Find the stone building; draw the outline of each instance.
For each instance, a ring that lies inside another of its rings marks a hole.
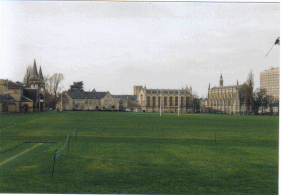
[[[267,93],[267,95],[269,95],[273,97],[275,102],[278,102],[279,100],[279,67],[277,68],[272,68],[268,70],[266,70],[262,72],[260,72],[260,89],[265,89]]]
[[[144,87],[140,85],[136,85],[138,86],[134,86],[134,95],[138,97],[137,98],[141,111],[146,112],[160,112],[160,106],[162,112],[178,112],[179,108],[179,112],[183,113],[187,112],[191,112],[192,94],[192,87],[188,88],[188,87],[180,89],[147,89],[146,86]]]
[[[208,93],[208,97],[207,106],[213,110],[224,113],[231,114],[241,114],[245,113],[247,109],[245,93],[247,86],[245,83],[241,85],[238,84],[238,80],[236,85],[228,86],[223,86],[223,78],[221,74],[219,82],[219,87],[215,87],[211,88],[209,83]]]
[[[87,91],[89,92],[83,90],[83,82],[74,82],[74,84],[70,86],[70,88],[68,91],[63,93],[62,108],[62,110],[114,110],[115,108],[115,100],[108,91],[106,92],[96,92],[95,90],[91,91]],[[57,102],[57,109],[61,110],[61,102]]]
[[[13,82],[9,80],[5,79],[0,79],[0,112],[36,112],[45,110],[45,85],[42,73],[41,66],[39,74],[38,76],[35,59],[32,74],[29,79],[31,88],[27,86],[20,82]]]
[[[140,112],[140,106],[138,102],[137,97],[136,95],[112,95],[112,96],[115,100],[115,108],[116,110],[120,110],[124,111],[129,108],[130,110],[138,112],[139,110]]]

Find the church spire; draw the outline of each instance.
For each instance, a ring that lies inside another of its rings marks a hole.
[[[220,81],[220,86],[223,86],[223,79],[222,74],[221,72]]]
[[[34,60],[33,71],[33,75],[37,76],[38,78],[38,75],[36,63],[35,58]]]
[[[39,78],[44,81],[43,75],[42,72],[41,65],[40,67],[39,74]]]

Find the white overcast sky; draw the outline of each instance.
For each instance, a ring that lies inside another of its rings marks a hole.
[[[158,2],[106,2],[86,1],[80,2],[58,1],[37,1],[33,2],[21,1],[1,1],[1,59],[0,78],[15,81],[22,81],[27,66],[32,65],[35,57],[38,67],[42,66],[43,75],[51,75],[55,73],[63,73],[65,78],[62,84],[64,91],[75,81],[84,81],[84,90],[110,91],[111,94],[133,94],[133,85],[144,85],[148,88],[180,88],[184,86],[192,86],[194,92],[201,96],[207,97],[209,82],[212,87],[219,85],[220,74],[222,73],[225,85],[232,85],[246,81],[248,73],[252,68],[255,78],[255,89],[260,86],[259,73],[271,67],[279,67],[280,61],[280,46],[274,46],[266,59],[265,56],[275,41],[280,35],[280,3],[224,3]]]

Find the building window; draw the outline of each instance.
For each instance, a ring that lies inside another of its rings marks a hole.
[[[164,97],[164,106],[167,106],[167,97]]]
[[[189,99],[190,98],[186,97],[186,107],[189,107]]]
[[[147,100],[147,106],[150,106],[150,97],[148,95]]]
[[[153,97],[152,100],[153,107],[156,107],[156,97]]]
[[[169,104],[171,107],[173,102],[172,101],[172,97],[170,97],[169,100]]]
[[[181,105],[183,108],[184,104],[184,99],[185,98],[181,97]]]

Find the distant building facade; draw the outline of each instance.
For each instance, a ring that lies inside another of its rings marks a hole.
[[[236,85],[228,86],[223,86],[223,78],[221,74],[219,82],[219,87],[215,87],[211,88],[209,83],[208,94],[207,107],[213,110],[224,113],[231,114],[242,114],[246,112],[247,110],[246,100],[245,93],[246,87],[247,87],[245,83],[241,85],[238,84],[238,80]]]
[[[273,97],[275,102],[279,101],[279,70],[280,72],[279,68],[272,68],[268,70],[266,70],[260,73],[260,89],[265,89],[267,93],[267,95],[269,95]]]
[[[95,90],[91,91],[87,91],[89,92],[83,90],[83,82],[74,82],[74,84],[70,86],[70,89],[66,92],[63,93],[63,97],[64,97],[62,101],[57,103],[57,109],[61,110],[111,110],[115,109],[115,101],[114,99],[108,91],[106,92],[96,92]],[[62,109],[61,107],[62,104]]]
[[[0,112],[34,112],[45,111],[45,84],[42,73],[41,67],[38,75],[35,59],[34,62],[33,69],[30,79],[29,77],[31,88],[27,86],[20,82],[13,82],[9,80],[5,79],[0,79]]]
[[[178,112],[178,110],[182,113],[191,112],[192,94],[192,87],[188,88],[188,87],[180,89],[147,89],[145,85],[144,87],[141,85],[137,85],[135,86],[134,87],[134,95],[138,97],[137,98],[139,106],[140,111],[147,112],[160,112],[160,106],[161,108],[161,112]]]

